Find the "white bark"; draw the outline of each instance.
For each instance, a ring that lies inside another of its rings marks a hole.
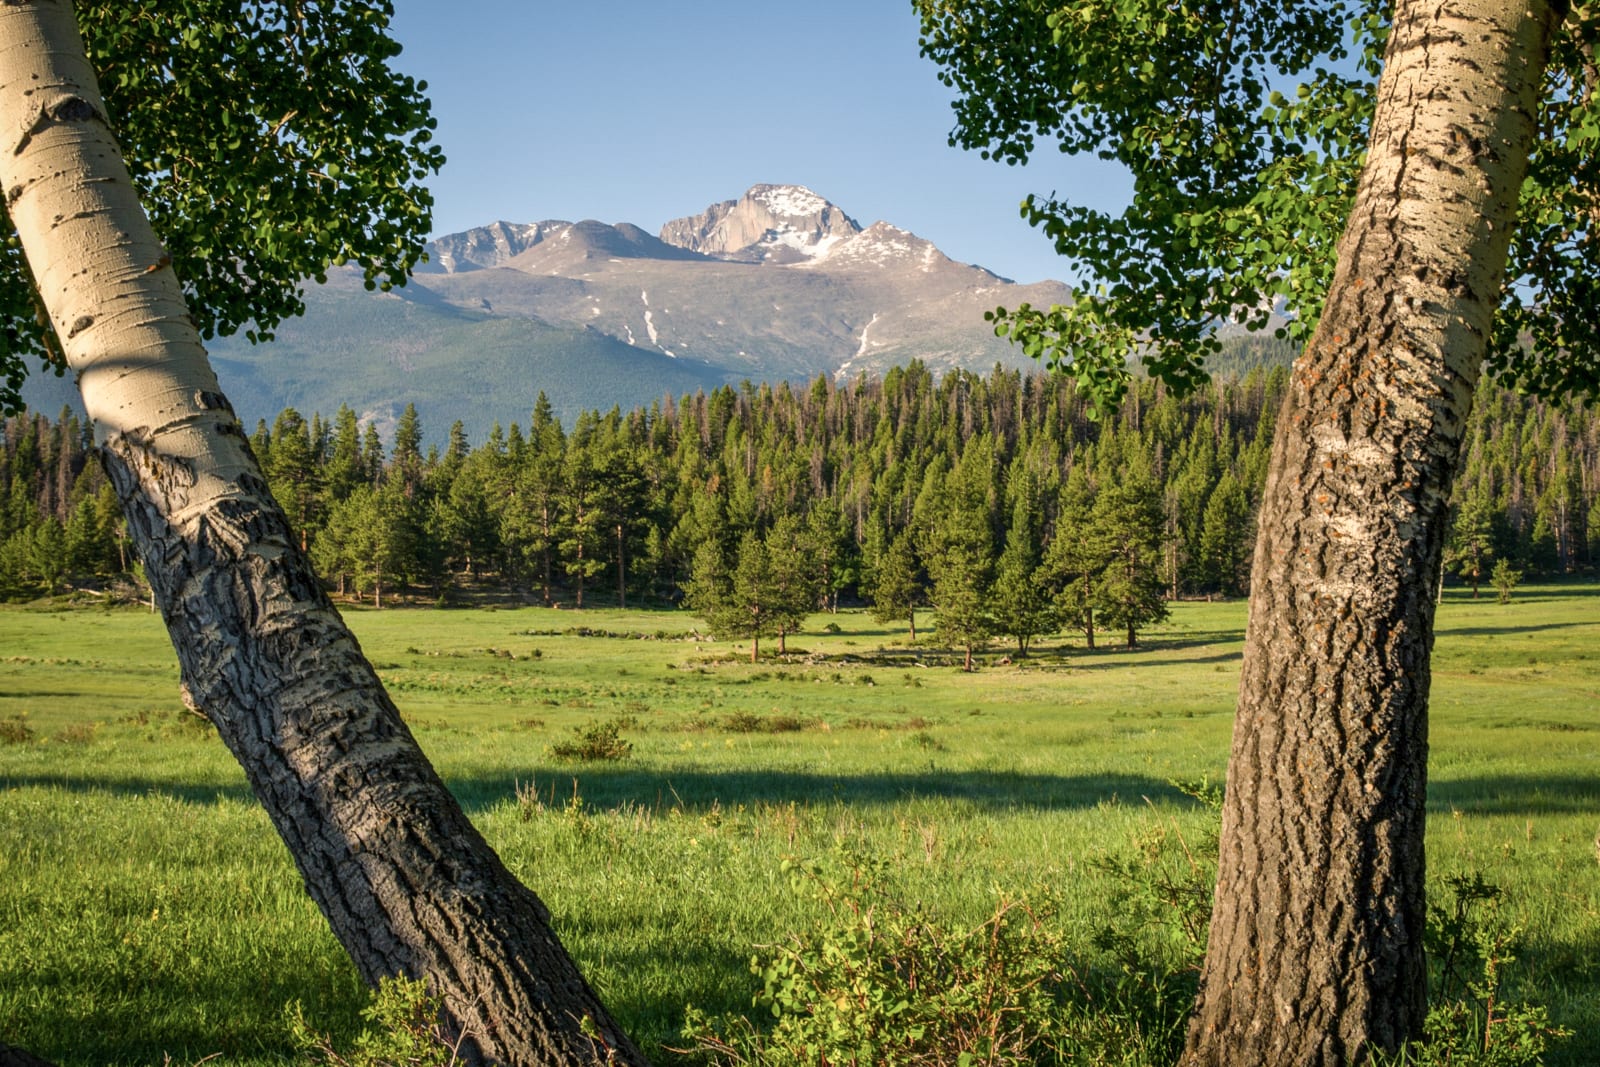
[[[185,684],[241,764],[335,933],[369,983],[396,973],[428,977],[443,996],[469,1055],[511,1065],[644,1061],[604,1011],[549,928],[545,906],[507,872],[433,772],[300,551],[210,370],[170,263],[146,219],[114,139],[67,0],[0,0],[0,186],[53,325],[77,378],[153,592],[173,638]]]
[[[68,3],[32,2],[0,6],[0,178],[9,212],[29,258],[38,289],[102,443],[111,435],[137,430],[176,467],[193,473],[184,493],[184,506],[194,512],[237,492],[238,475],[256,469],[210,369],[167,254],[148,223],[109,127],[93,71],[77,41],[76,17]]]

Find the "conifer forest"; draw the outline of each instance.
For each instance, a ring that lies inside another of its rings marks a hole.
[[[428,447],[414,407],[402,414],[388,440],[346,406],[327,418],[286,409],[251,438],[274,491],[333,592],[377,606],[498,596],[573,607],[683,603],[721,636],[783,640],[813,611],[855,602],[915,632],[920,609],[936,612],[943,643],[967,652],[999,640],[1024,655],[1032,642],[1064,633],[1093,647],[1095,641],[1136,644],[1139,628],[1162,617],[1170,599],[1247,594],[1256,507],[1286,373],[1281,367],[1221,378],[1182,400],[1150,380],[1138,383],[1117,415],[1096,420],[1069,380],[997,369],[988,376],[956,371],[939,380],[916,362],[879,380],[727,387],[628,411],[586,412],[564,428],[541,396],[526,425],[497,426],[476,444],[457,422],[442,444]],[[1527,399],[1490,383],[1474,408],[1463,474],[1456,488],[1447,578],[1479,590],[1497,566],[1547,576],[1588,569],[1600,558],[1600,421],[1580,406]],[[31,413],[5,420],[0,437],[0,599],[22,600],[73,589],[122,596],[140,585],[114,494],[93,455],[91,428],[65,410],[55,420]]]

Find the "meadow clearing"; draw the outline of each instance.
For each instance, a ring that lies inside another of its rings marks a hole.
[[[977,673],[963,674],[931,633],[911,647],[903,631],[852,611],[816,616],[783,657],[744,663],[745,646],[696,639],[697,618],[682,612],[516,609],[346,611],[349,620],[432,760],[510,867],[545,898],[563,938],[618,1017],[660,1062],[671,1062],[689,1003],[714,1012],[752,1011],[751,955],[827,915],[816,894],[792,887],[786,859],[838,864],[841,848],[881,858],[897,891],[942,918],[975,922],[993,910],[997,893],[1058,895],[1058,923],[1087,942],[1122,903],[1107,856],[1139,861],[1157,838],[1179,856],[1204,841],[1214,816],[1171,783],[1222,780],[1243,636],[1244,603],[1180,603],[1138,650],[1085,651],[1073,640],[1008,664],[999,645]],[[0,1038],[72,1066],[113,1063],[282,1063],[291,1054],[284,1010],[293,1001],[337,1039],[357,1029],[365,995],[235,765],[208,725],[182,711],[175,661],[160,620],[139,609],[34,605],[0,609]],[[1477,871],[1504,890],[1490,921],[1522,932],[1507,994],[1548,1004],[1554,1022],[1576,1032],[1547,1062],[1574,1065],[1600,1061],[1600,588],[1528,586],[1507,606],[1452,590],[1441,607],[1434,665],[1429,847],[1430,879]],[[606,722],[632,747],[627,759],[562,761],[557,753]]]

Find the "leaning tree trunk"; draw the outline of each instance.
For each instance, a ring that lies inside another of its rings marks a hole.
[[[1500,291],[1550,38],[1561,19],[1547,1],[1401,0],[1395,14],[1366,163],[1322,320],[1298,364],[1278,427],[1255,555],[1250,618],[1224,810],[1220,871],[1201,989],[1182,1061],[1183,1067],[1335,1065],[1357,1063],[1419,1035],[1425,997],[1423,847],[1429,660],[1448,500],[1468,413]]]
[[[309,890],[367,982],[398,973],[428,977],[475,1057],[507,1064],[644,1063],[641,1055],[612,1022],[552,932],[544,904],[507,871],[431,768],[301,553],[208,366],[167,257],[144,216],[113,136],[67,0],[6,0],[0,7],[0,187],[46,307],[77,380],[148,577],[171,633],[185,683],[239,761],[294,858]]]

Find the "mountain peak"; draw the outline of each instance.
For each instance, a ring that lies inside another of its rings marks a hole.
[[[780,217],[803,218],[815,216],[832,206],[828,201],[804,186],[760,184],[752,187],[745,196],[762,204],[773,214]]]
[[[553,229],[568,225],[557,220],[530,224],[513,224],[502,220],[461,233],[451,234],[431,242],[428,247],[429,261],[418,270],[424,273],[453,273],[497,266],[547,237]]]
[[[611,225],[590,219],[574,223],[561,220],[548,220],[531,224],[512,224],[503,221],[438,238],[428,244],[429,261],[418,273],[456,273],[507,266],[527,272],[548,273],[550,267],[569,267],[580,261],[607,259],[693,259],[702,258],[682,248],[669,245],[630,223]]]
[[[838,207],[804,186],[760,184],[751,187],[741,198],[712,205],[702,214],[671,220],[662,227],[659,238],[668,244],[721,259],[754,262],[794,263],[821,258],[837,243],[861,233],[861,227]]]

